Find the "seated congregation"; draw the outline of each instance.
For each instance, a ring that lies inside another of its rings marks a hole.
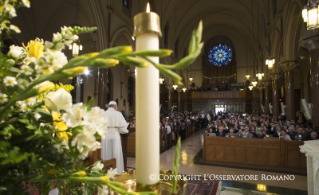
[[[206,136],[215,136],[231,138],[246,138],[267,139],[273,137],[282,138],[289,141],[294,140],[302,141],[318,139],[319,128],[317,127],[312,128],[311,123],[308,124],[303,115],[299,113],[301,120],[297,116],[297,122],[285,119],[285,116],[276,117],[272,117],[268,115],[262,114],[261,115],[255,114],[247,115],[249,114],[231,113],[218,113],[217,117],[213,117],[217,120],[212,120],[210,124],[205,130]]]

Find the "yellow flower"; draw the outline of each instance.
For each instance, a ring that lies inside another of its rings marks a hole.
[[[108,184],[106,183],[110,182],[110,180],[108,176],[103,176],[99,178],[102,180],[102,184]]]
[[[55,89],[54,89],[51,91],[56,91],[61,88],[64,88],[65,90],[65,91],[69,92],[73,90],[75,88],[73,86],[69,84],[65,85],[64,85],[61,83],[55,85]]]
[[[56,168],[51,169],[46,173],[53,175],[62,170],[58,167]]]
[[[73,173],[72,176],[77,176],[81,177],[86,176],[86,172],[84,171],[80,171]]]
[[[38,88],[38,94],[39,94],[49,91],[56,86],[51,82],[49,82],[43,85]]]
[[[74,76],[85,73],[85,72],[87,69],[87,67],[81,66],[77,67],[68,69],[62,71],[63,73],[69,76]]]
[[[54,125],[57,131],[65,131],[69,128],[68,127],[64,122],[62,119],[62,117],[58,112],[54,111],[52,111],[51,115],[52,113],[52,116]],[[68,135],[63,135],[66,136]]]
[[[56,136],[61,140],[68,142],[68,134],[64,132],[59,132],[55,134],[57,135]]]
[[[40,39],[35,39],[34,41],[32,40],[29,42],[28,43],[26,47],[23,43],[23,45],[25,49],[29,54],[32,57],[36,57],[34,58],[38,59],[40,58],[42,53],[43,53],[44,46],[41,41],[38,40]]]

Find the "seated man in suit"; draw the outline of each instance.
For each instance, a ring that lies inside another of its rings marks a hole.
[[[268,134],[273,134],[275,130],[275,126],[273,122],[272,121],[268,127],[267,135]]]
[[[242,138],[253,138],[253,134],[248,131],[250,130],[248,125],[247,124],[244,128],[244,132],[242,134]]]
[[[280,137],[281,133],[281,128],[278,124],[275,129],[277,130],[275,132],[274,130],[273,137]]]
[[[237,136],[236,132],[235,134],[234,132],[234,128],[232,125],[229,130],[229,134],[228,132],[225,137],[232,138],[236,138]]]
[[[295,136],[295,140],[302,141],[306,141],[306,136],[303,131],[305,130],[300,126],[299,127],[297,130],[297,135]]]
[[[221,137],[225,137],[226,133],[224,129],[224,126],[220,125],[218,128],[218,131],[216,132],[216,136]]]

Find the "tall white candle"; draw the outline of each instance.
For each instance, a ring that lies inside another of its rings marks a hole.
[[[151,185],[158,183],[159,181],[160,156],[159,151],[159,132],[158,128],[159,122],[159,72],[151,63],[150,66],[146,68],[137,68],[136,85],[136,180],[138,184]],[[145,25],[146,31],[142,25],[133,24],[139,28],[143,29],[136,34],[136,51],[147,50],[159,50],[159,33],[152,32],[152,29],[146,29],[154,24],[151,22],[157,22],[150,18],[154,18],[154,14],[158,17],[156,13],[145,13],[139,13],[143,15],[142,19]],[[149,57],[153,62],[158,63],[160,59],[157,57]],[[134,19],[134,24],[139,22]],[[134,29],[138,31],[140,29]]]

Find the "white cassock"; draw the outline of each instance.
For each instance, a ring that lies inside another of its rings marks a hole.
[[[121,112],[115,110],[113,107],[109,107],[105,114],[107,118],[108,133],[107,134],[101,141],[102,148],[101,149],[101,156],[103,160],[108,160],[114,158],[116,158],[116,167],[119,175],[122,173],[124,169],[123,156],[121,142],[120,133],[123,134],[130,132],[127,129],[128,125],[125,120]]]
[[[211,118],[209,113],[207,113],[206,118],[207,116],[208,123],[212,122],[211,121]]]

